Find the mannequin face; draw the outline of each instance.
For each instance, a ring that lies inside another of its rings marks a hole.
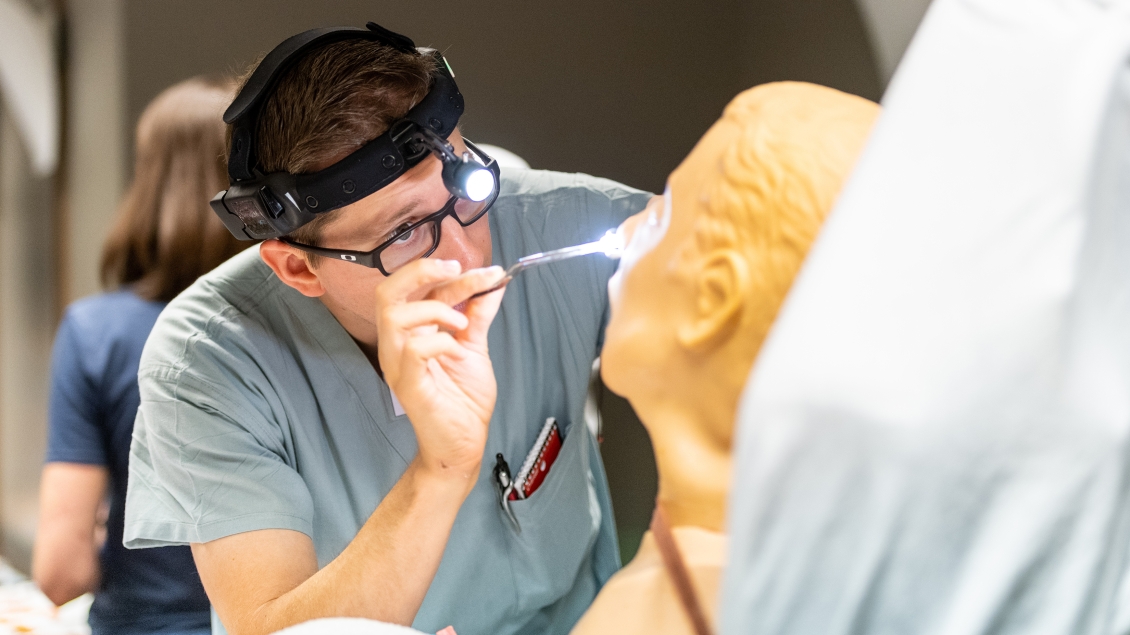
[[[667,193],[623,226],[629,244],[609,287],[611,314],[602,355],[602,375],[608,387],[628,399],[651,436],[659,474],[659,500],[673,525],[693,525],[720,531],[724,521],[736,408],[753,362],[821,225],[862,148],[879,108],[872,102],[813,84],[786,82],[757,87],[738,95],[669,179]]]
[[[609,282],[611,314],[602,355],[602,376],[609,387],[633,404],[652,440],[660,476],[659,497],[673,524],[695,525],[721,531],[729,482],[731,441],[736,403],[754,354],[742,352],[749,348],[731,346],[747,295],[740,270],[748,266],[743,256],[728,249],[701,253],[696,246],[693,228],[704,204],[698,195],[734,132],[729,124],[718,123],[670,178],[666,195],[654,198],[644,212],[624,224],[628,242],[617,272]]]
[[[670,294],[680,288],[677,268],[672,266],[680,241],[667,238],[673,218],[670,191],[659,197],[654,197],[642,213],[629,219],[623,229],[628,239],[617,271],[608,284],[612,318],[609,324],[602,359],[602,374],[609,387],[621,395],[659,389],[660,377],[646,369],[670,364],[674,350],[674,338],[671,321],[664,319],[666,310],[679,303]],[[680,215],[675,234],[685,230],[685,215]]]
[[[694,224],[705,203],[698,195],[707,179],[714,179],[719,159],[735,133],[734,125],[721,121],[712,128],[670,178],[666,195],[654,198],[642,213],[625,224],[628,242],[618,270],[609,283],[611,315],[602,356],[602,376],[611,389],[630,400],[637,411],[647,411],[649,403],[670,401],[680,394],[678,387],[686,387],[688,394],[703,394],[699,387],[706,379],[700,372],[725,340],[724,324],[706,324],[719,307],[719,301],[734,301],[733,294],[741,292],[733,284],[715,283],[718,253],[700,254],[694,242]],[[746,261],[737,254],[741,267]]]

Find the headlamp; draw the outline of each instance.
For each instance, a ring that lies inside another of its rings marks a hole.
[[[493,176],[488,169],[481,165],[464,160],[449,170],[447,165],[444,169],[445,183],[449,183],[448,188],[453,195],[475,202],[481,202],[487,198],[493,193],[495,185]]]
[[[414,137],[409,141],[408,148],[423,148],[425,152],[431,151],[443,164],[441,174],[446,189],[454,196],[476,202],[481,202],[494,193],[496,182],[494,175],[486,163],[480,162],[469,152],[464,152],[460,155],[456,155],[454,147],[445,139],[427,130],[414,132]],[[483,160],[493,161],[487,157]]]
[[[210,205],[232,234],[240,240],[259,240],[284,236],[323,214],[361,200],[390,183],[432,154],[443,162],[442,177],[446,187],[453,195],[477,202],[489,198],[497,184],[489,168],[493,160],[478,151],[479,159],[466,152],[459,156],[446,138],[453,132],[464,109],[464,101],[445,58],[434,49],[416,48],[411,39],[369,22],[366,29],[343,27],[310,30],[287,39],[265,57],[223,116],[233,128],[228,166],[230,188],[214,196]],[[294,175],[286,172],[261,173],[256,154],[256,135],[260,111],[280,77],[315,46],[348,39],[365,39],[379,42],[404,52],[433,56],[437,62],[428,94],[402,118],[391,125],[388,131],[333,165],[318,172]]]

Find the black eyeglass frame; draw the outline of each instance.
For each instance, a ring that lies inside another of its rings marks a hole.
[[[442,220],[450,215],[463,227],[470,226],[482,218],[498,199],[500,187],[500,168],[496,160],[485,153],[465,137],[464,144],[483,162],[483,166],[491,172],[495,181],[493,191],[483,208],[475,217],[465,222],[455,212],[455,204],[460,198],[452,194],[441,209],[409,225],[397,229],[393,235],[375,248],[369,251],[337,250],[299,243],[284,236],[277,239],[283,243],[315,255],[357,264],[365,267],[378,269],[385,277],[390,275],[381,262],[380,254],[403,235],[431,223],[437,224],[432,247],[416,259],[428,258],[436,251],[442,238]]]

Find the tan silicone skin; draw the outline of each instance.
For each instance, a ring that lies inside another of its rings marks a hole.
[[[630,239],[620,269],[608,286],[612,309],[602,359],[602,374],[609,388],[629,399],[652,438],[659,472],[659,497],[672,526],[689,525],[722,532],[731,470],[731,444],[738,400],[756,355],[812,243],[858,157],[880,109],[874,102],[821,86],[788,82],[762,85],[739,94],[668,180],[670,210],[660,196],[624,226]]]

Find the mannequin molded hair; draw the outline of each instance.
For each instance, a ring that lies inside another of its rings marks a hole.
[[[743,92],[729,103],[719,123],[733,124],[737,131],[722,154],[713,178],[698,185],[698,196],[705,202],[694,225],[695,253],[704,254],[733,248],[744,254],[750,266],[749,304],[742,325],[744,344],[750,348],[750,364],[763,342],[798,271],[852,168],[879,111],[875,103],[825,87],[804,83],[785,82],[763,85]]]

